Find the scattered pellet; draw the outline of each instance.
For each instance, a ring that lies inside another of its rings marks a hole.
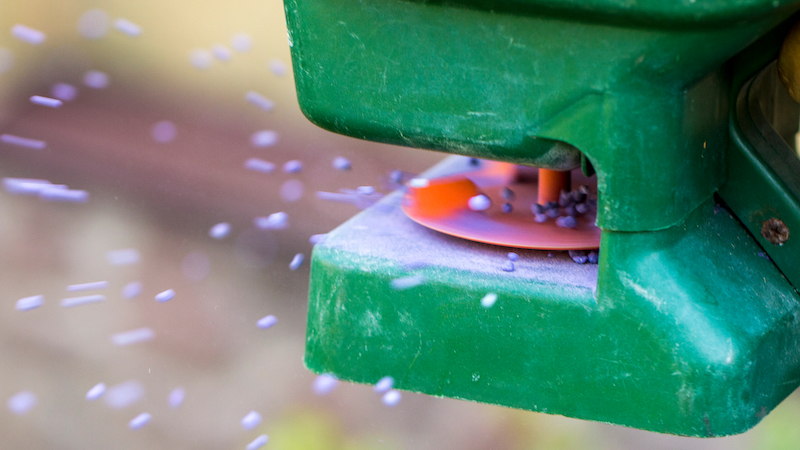
[[[3,181],[4,189],[9,193],[21,195],[36,195],[43,190],[53,188],[54,186],[58,186],[67,189],[66,185],[54,185],[50,182],[46,180],[36,179],[8,178],[4,178]]]
[[[98,9],[92,9],[85,12],[80,18],[78,24],[78,29],[81,35],[88,39],[97,39],[103,37],[108,31],[110,18],[105,11]]]
[[[209,275],[211,268],[211,262],[205,253],[198,251],[189,253],[183,260],[181,266],[184,276],[191,281],[200,281],[204,279]]]
[[[575,203],[582,203],[586,201],[587,195],[586,193],[579,191],[581,190],[576,190],[571,192],[571,194]]]
[[[277,317],[273,315],[267,315],[257,321],[257,327],[263,329],[267,329],[272,327],[278,323]]]
[[[315,234],[311,236],[310,235],[309,242],[313,245],[315,245],[324,242],[327,237],[327,236],[326,232],[322,234]]]
[[[590,187],[587,185],[583,185],[579,187],[578,192],[584,194],[584,195],[588,195],[590,191]]]
[[[382,394],[390,390],[394,385],[395,380],[390,376],[385,376],[378,381],[374,386],[374,392]]]
[[[175,296],[175,292],[172,288],[167,290],[163,291],[158,294],[154,297],[157,302],[163,303],[173,299]]]
[[[90,401],[94,401],[100,398],[105,393],[107,388],[105,384],[101,382],[92,387],[85,395],[86,400]]]
[[[29,391],[21,391],[8,399],[7,403],[7,407],[13,414],[20,415],[26,414],[36,405],[37,401],[35,394]]]
[[[83,283],[79,284],[68,285],[66,289],[69,292],[73,292],[90,290],[105,289],[109,287],[109,283],[106,281],[100,281],[96,282]]]
[[[100,302],[105,301],[106,297],[102,295],[90,295],[88,296],[82,296],[76,297],[64,298],[60,301],[61,307],[71,307]]]
[[[560,193],[559,200],[558,202],[559,206],[564,207],[572,205],[575,202],[573,197],[570,191],[562,190]]]
[[[123,298],[128,299],[132,299],[136,297],[140,294],[142,290],[142,286],[141,282],[134,281],[125,285],[121,291]]]
[[[114,334],[110,337],[113,343],[118,346],[125,346],[150,340],[155,337],[155,333],[149,328],[144,327],[124,332]]]
[[[236,51],[242,53],[246,52],[250,50],[252,45],[252,41],[249,35],[242,33],[238,33],[232,37],[231,42],[231,47]]]
[[[46,38],[46,34],[40,31],[21,24],[15,24],[11,29],[11,33],[15,38],[33,45],[38,45],[44,42]]]
[[[213,225],[209,231],[209,236],[215,239],[222,239],[226,237],[230,233],[231,229],[230,223],[225,222],[224,222]]]
[[[563,208],[563,211],[565,215],[574,217],[578,214],[577,209],[576,211],[575,205],[570,205]]]
[[[185,389],[182,387],[175,387],[170,393],[168,397],[168,405],[172,408],[178,408],[183,402],[185,398]]]
[[[171,142],[176,138],[177,134],[177,129],[174,123],[168,120],[164,120],[156,123],[152,126],[151,133],[152,137],[156,142],[163,143],[167,143]]]
[[[13,54],[10,50],[6,48],[0,47],[0,73],[5,73],[9,71],[13,66],[14,62],[14,58]]]
[[[136,249],[130,248],[128,249],[113,250],[106,252],[105,256],[108,263],[112,265],[128,265],[138,263],[140,259],[140,254]]]
[[[408,186],[414,188],[423,188],[428,187],[429,183],[429,179],[419,178],[413,178],[408,182]],[[402,177],[402,172],[401,175]]]
[[[274,171],[275,167],[273,163],[257,158],[250,158],[245,162],[244,167],[247,169],[256,171],[264,173],[270,173]]]
[[[574,207],[576,212],[580,214],[585,214],[589,209],[588,205],[584,203],[577,203]]]
[[[509,260],[510,261],[505,261],[502,266],[502,270],[506,272],[513,272],[515,269],[514,263],[513,262]]]
[[[590,251],[587,256],[587,261],[592,264],[597,264],[599,260],[599,256],[597,252],[595,251]]]
[[[545,213],[545,209],[543,205],[536,203],[531,206],[531,212],[534,214],[543,214]]]
[[[46,142],[44,141],[27,138],[9,134],[0,135],[0,141],[8,144],[40,150],[46,148]]]
[[[56,187],[42,189],[38,195],[40,199],[48,201],[68,202],[77,203],[84,203],[89,201],[89,194],[86,190],[65,189],[55,186]]]
[[[85,86],[95,89],[102,89],[107,88],[110,82],[108,74],[100,71],[94,70],[89,70],[84,74],[83,81]]]
[[[274,102],[268,99],[264,96],[254,91],[248,91],[245,96],[246,101],[267,112],[272,111],[274,107]]]
[[[250,142],[252,146],[261,148],[262,147],[269,147],[274,145],[278,142],[279,136],[277,132],[272,130],[262,130],[252,134]]]
[[[242,427],[246,430],[251,430],[257,426],[261,423],[262,419],[261,415],[255,411],[251,411],[245,416],[241,419],[241,423]]]
[[[117,30],[121,32],[130,36],[135,37],[140,35],[142,31],[140,26],[124,18],[120,18],[115,21],[114,25]]]
[[[299,253],[294,256],[289,265],[290,270],[294,271],[298,269],[302,264],[304,261],[304,255],[301,253]]]
[[[305,186],[301,181],[293,179],[284,182],[281,186],[279,192],[280,196],[283,201],[290,202],[295,202],[301,199],[304,193]]]
[[[488,209],[491,205],[491,201],[486,195],[480,194],[470,198],[468,202],[468,206],[471,210],[476,211],[483,211]]]
[[[145,412],[138,415],[130,421],[128,425],[131,430],[137,430],[148,424],[152,417],[151,414]]]
[[[510,261],[515,262],[519,260],[519,256],[517,253],[513,252],[508,252],[507,255],[507,257]]]
[[[38,179],[8,178],[4,178],[3,181],[4,189],[10,193],[20,195],[38,195],[42,190],[58,188],[67,189],[67,185],[53,185],[50,181]]]
[[[481,300],[480,302],[482,307],[487,308],[488,308],[492,307],[495,303],[497,299],[497,294],[495,293],[487,293]]]
[[[574,216],[562,216],[557,218],[555,222],[557,226],[564,228],[573,228],[577,227],[577,222]]]
[[[359,194],[363,195],[367,195],[367,196],[375,194],[376,190],[373,186],[360,186],[356,189]]]
[[[557,218],[560,216],[559,207],[554,207],[556,208],[546,209],[545,215],[550,218]]]
[[[284,229],[288,227],[288,214],[284,212],[277,212],[270,215],[266,217],[258,217],[254,219],[254,223],[257,228],[264,229],[268,229],[277,230]]]
[[[332,166],[337,170],[343,171],[347,171],[351,170],[352,166],[350,161],[346,158],[341,156],[336,156],[332,161]]]
[[[326,201],[331,201],[351,204],[361,209],[366,209],[374,204],[383,197],[383,195],[375,192],[372,194],[365,194],[370,191],[363,189],[360,191],[358,190],[342,188],[339,193],[334,193],[318,191],[316,195],[318,199]]]
[[[246,447],[246,450],[256,450],[265,445],[268,441],[268,436],[264,434],[262,434],[249,443]]]
[[[286,65],[282,61],[275,59],[269,60],[269,68],[273,74],[279,77],[285,76],[288,70]]]
[[[404,175],[403,171],[399,170],[394,170],[390,173],[389,177],[390,181],[397,184],[401,183],[404,177]],[[409,186],[412,187],[425,187],[427,186],[427,182],[422,186],[415,186],[410,183],[412,182],[409,182]]]
[[[396,390],[390,390],[384,394],[382,398],[382,402],[387,406],[391,407],[395,406],[400,402],[401,398],[401,393]]]
[[[502,212],[507,214],[512,212],[513,210],[513,206],[509,203],[504,203],[501,207]]]
[[[16,303],[15,309],[21,311],[26,311],[34,309],[39,307],[43,305],[44,301],[44,295],[36,295],[19,299]]]
[[[135,380],[131,380],[109,387],[106,391],[103,397],[103,401],[109,408],[116,409],[121,409],[129,407],[139,401],[144,397],[145,391],[144,386],[139,382]]]
[[[539,223],[543,223],[547,221],[548,217],[546,214],[535,214],[534,219],[535,222]]]
[[[587,256],[585,251],[572,251],[572,250],[568,252],[568,253],[572,260],[576,263],[581,264],[585,264],[588,260],[588,256]]]
[[[217,44],[212,47],[211,51],[214,56],[219,60],[225,62],[229,61],[232,57],[232,53],[229,48],[221,44]]]
[[[284,164],[283,169],[284,173],[298,173],[302,171],[303,167],[303,163],[298,160],[290,160]]]
[[[479,166],[480,164],[480,160],[477,158],[471,157],[469,160],[469,165],[474,166]]]
[[[197,69],[204,70],[210,68],[213,62],[213,55],[208,50],[204,49],[197,48],[190,51],[189,56],[189,60],[192,66]]]
[[[352,204],[362,209],[372,205],[374,202],[373,197],[367,198],[356,193],[337,193],[317,191],[315,195],[320,200]]]
[[[66,102],[76,100],[78,92],[78,88],[70,84],[64,83],[55,83],[51,88],[51,93],[54,97],[58,99]]]
[[[509,188],[508,187],[504,187],[501,191],[500,196],[505,200],[511,202],[509,201],[514,201],[516,197],[515,193]]]
[[[315,394],[320,395],[326,395],[333,391],[337,387],[339,380],[331,374],[326,373],[316,377],[312,385],[312,389]]]
[[[398,290],[403,290],[412,288],[420,285],[425,282],[425,277],[421,275],[412,275],[408,276],[394,279],[390,282],[392,288]]]
[[[29,98],[30,102],[38,105],[45,106],[52,108],[58,108],[63,105],[62,101],[57,99],[35,95],[34,95]]]

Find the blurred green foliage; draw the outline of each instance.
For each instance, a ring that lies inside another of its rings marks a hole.
[[[285,414],[277,421],[270,424],[269,429],[270,440],[268,444],[271,450],[394,450],[402,448],[382,437],[374,436],[349,436],[343,424],[330,413],[317,409],[307,409]]]
[[[800,397],[796,392],[782,403],[775,409],[763,420],[761,424],[754,428],[753,432],[755,444],[754,448],[762,450],[795,450],[800,449],[800,423],[798,423],[798,417],[800,417]]]

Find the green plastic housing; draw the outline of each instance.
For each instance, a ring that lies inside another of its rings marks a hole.
[[[589,158],[597,171],[601,205],[597,223],[605,229],[630,232],[673,226],[718,189],[725,177],[723,156],[727,143],[729,78],[720,71],[723,63],[789,16],[799,6],[797,1],[646,2],[640,10],[621,0],[572,1],[438,2],[398,0],[285,0],[296,85],[301,108],[311,121],[331,131],[364,139],[526,164],[538,157],[537,137],[559,140],[577,147]]]
[[[387,374],[395,377],[399,388],[684,435],[717,436],[743,432],[754,425],[800,384],[800,296],[779,267],[758,254],[766,251],[738,219],[713,205],[712,196],[719,191],[737,214],[754,204],[738,204],[740,184],[728,181],[728,168],[746,172],[752,164],[751,151],[740,140],[735,112],[741,86],[774,58],[798,1],[586,1],[531,0],[527,1],[285,0],[295,77],[301,109],[311,121],[331,131],[364,139],[532,165],[541,160],[549,147],[541,142],[561,141],[577,148],[592,164],[598,176],[598,225],[604,230],[594,290],[534,277],[524,280],[447,264],[424,268],[425,284],[403,291],[391,288],[391,280],[405,275],[400,254],[388,256],[370,250],[369,240],[380,238],[358,225],[379,212],[369,210],[341,227],[313,250],[306,362],[312,371],[333,373],[345,380],[372,383]],[[483,309],[477,301],[489,291],[503,299],[502,308]],[[795,265],[797,255],[781,258],[781,267]],[[414,242],[413,231],[399,237]]]

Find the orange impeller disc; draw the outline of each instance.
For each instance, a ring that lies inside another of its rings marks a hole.
[[[547,197],[561,191],[552,183],[570,183],[570,175],[541,169],[521,168],[512,164],[483,160],[477,169],[459,174],[412,183],[409,187],[403,202],[403,211],[415,222],[440,232],[469,240],[510,247],[549,250],[585,250],[599,248],[601,230],[595,225],[596,209],[591,199],[596,198],[596,181],[585,177],[578,168],[571,173],[571,186],[588,186],[588,197],[578,209],[585,210],[583,214],[573,212],[574,224],[567,216],[565,208],[551,206],[550,216],[541,213],[538,217],[532,212],[532,206],[541,201],[539,194],[541,182],[548,183],[545,187]],[[481,194],[487,196],[492,203],[487,209],[478,212],[469,208],[469,199]]]

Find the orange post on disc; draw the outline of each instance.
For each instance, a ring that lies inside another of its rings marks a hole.
[[[540,168],[538,171],[538,196],[537,200],[539,204],[544,205],[548,202],[558,202],[562,190],[570,191],[571,183],[570,171],[559,171]]]

